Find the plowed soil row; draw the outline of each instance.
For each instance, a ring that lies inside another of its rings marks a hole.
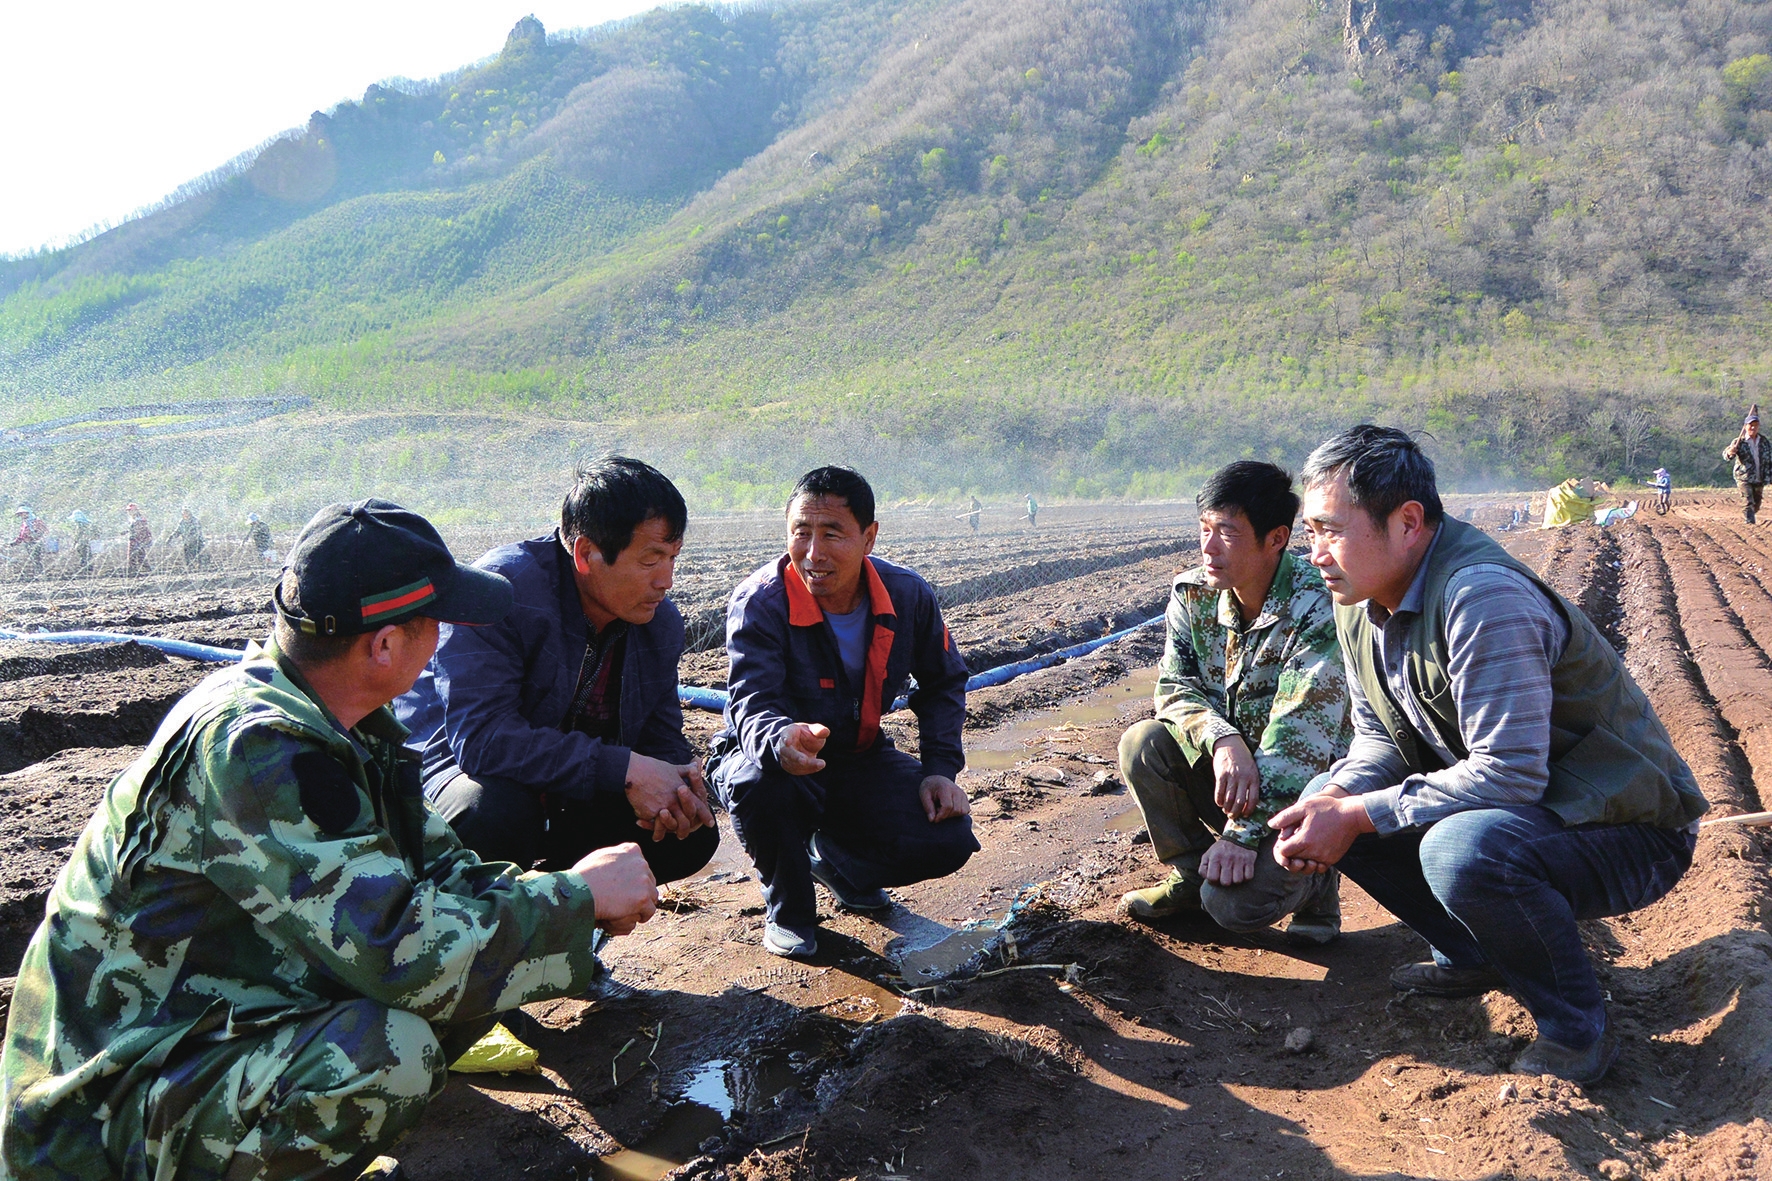
[[[1627,641],[1626,662],[1633,676],[1650,694],[1658,715],[1670,731],[1678,751],[1697,775],[1713,805],[1744,810],[1744,804],[1753,797],[1752,772],[1733,730],[1720,716],[1693,661],[1682,626],[1672,580],[1652,530],[1636,522],[1618,529],[1618,543],[1631,575],[1620,598]]]
[[[1750,637],[1719,585],[1717,574],[1696,555],[1685,528],[1656,530],[1675,589],[1680,618],[1695,663],[1724,721],[1733,728],[1754,772],[1753,781],[1772,783],[1772,717],[1765,708],[1772,699],[1772,663]]]

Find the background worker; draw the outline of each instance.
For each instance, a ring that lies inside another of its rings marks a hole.
[[[1287,472],[1269,463],[1240,460],[1211,475],[1198,493],[1202,565],[1176,577],[1166,614],[1166,638],[1155,691],[1155,718],[1133,725],[1120,739],[1121,773],[1138,800],[1155,856],[1171,870],[1162,884],[1123,895],[1127,912],[1147,921],[1203,910],[1227,930],[1261,930],[1291,913],[1288,936],[1314,944],[1328,943],[1339,934],[1338,874],[1291,873],[1270,856],[1275,837],[1265,823],[1346,750],[1351,735],[1345,679],[1329,594],[1315,570],[1287,550],[1299,501]]]
[[[34,577],[43,574],[43,541],[48,532],[47,525],[28,505],[21,505],[15,511],[15,518],[18,522],[18,532],[7,547],[16,550],[23,558],[27,574]]]
[[[277,560],[270,528],[256,512],[250,512],[246,518],[248,529],[244,541],[248,549],[262,561],[268,563]]]
[[[181,544],[184,564],[187,570],[195,569],[198,565],[205,542],[200,524],[188,507],[181,510],[181,517],[170,536],[173,541]]]
[[[488,1029],[498,1010],[584,991],[601,972],[593,950],[599,925],[619,935],[654,913],[655,883],[635,846],[599,851],[564,873],[530,874],[475,858],[419,797],[417,766],[386,703],[409,686],[436,646],[440,620],[489,625],[510,608],[510,586],[497,576],[457,564],[428,521],[382,500],[323,508],[301,533],[277,591],[274,638],[205,680],[176,704],[143,754],[111,784],[56,884],[19,971],[0,1060],[0,1175],[16,1180],[352,1177],[415,1123],[446,1079],[446,1065]]]
[[[1743,503],[1745,522],[1755,524],[1762,502],[1764,485],[1772,475],[1772,440],[1761,436],[1758,411],[1756,402],[1749,410],[1740,433],[1723,452],[1723,458],[1733,461],[1733,476]]]
[[[642,461],[615,455],[581,470],[563,501],[558,531],[490,551],[476,564],[511,581],[517,608],[487,628],[448,628],[432,664],[396,707],[423,756],[425,796],[480,856],[558,870],[593,850],[637,839],[660,883],[686,877],[706,866],[719,844],[701,770],[684,735],[676,675],[684,643],[684,621],[667,596],[687,523],[686,503],[667,477]]]
[[[102,544],[90,517],[82,510],[76,510],[69,516],[69,522],[75,526],[74,552],[75,556],[75,575],[90,573],[98,548]]]
[[[891,907],[886,890],[955,872],[980,848],[971,830],[969,801],[954,779],[965,764],[962,747],[967,669],[945,626],[932,587],[913,571],[870,556],[878,533],[871,486],[849,467],[821,467],[800,477],[787,503],[788,553],[757,570],[734,592],[728,612],[729,696],[724,728],[710,747],[710,777],[762,879],[767,912],[763,947],[780,956],[808,956],[817,952],[815,879],[846,908],[869,911]],[[908,701],[919,722],[919,758],[898,751],[879,722],[914,675],[917,687]]]
[[[125,507],[128,526],[126,537],[127,548],[125,573],[130,577],[145,574],[148,570],[148,552],[153,543],[152,530],[145,515],[135,502],[130,502]]]
[[[1304,467],[1304,519],[1312,534],[1311,558],[1333,595],[1356,724],[1350,753],[1270,823],[1281,833],[1274,854],[1293,870],[1339,868],[1431,945],[1432,960],[1398,967],[1390,977],[1397,990],[1454,998],[1506,987],[1537,1021],[1537,1038],[1514,1062],[1515,1071],[1590,1083],[1607,1073],[1619,1049],[1577,923],[1646,907],[1672,889],[1690,864],[1705,800],[1659,719],[1608,641],[1581,612],[1479,530],[1444,516],[1431,462],[1403,431],[1364,424],[1337,435],[1315,449]]]

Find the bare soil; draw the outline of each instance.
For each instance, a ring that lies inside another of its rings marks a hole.
[[[1626,1044],[1618,1069],[1594,1088],[1505,1074],[1532,1022],[1506,993],[1447,1002],[1391,993],[1388,969],[1423,954],[1423,944],[1351,885],[1344,890],[1345,937],[1327,948],[1298,949],[1276,931],[1236,937],[1198,919],[1143,925],[1116,914],[1118,895],[1158,877],[1112,760],[1120,731],[1144,715],[1160,633],[1151,628],[1081,659],[970,696],[967,773],[983,851],[955,876],[902,891],[882,922],[831,910],[812,964],[787,963],[761,950],[761,898],[730,832],[707,875],[671,888],[669,911],[606,951],[610,980],[592,996],[531,1006],[509,1022],[542,1056],[538,1075],[456,1075],[399,1154],[419,1181],[516,1177],[874,1178],[901,1177],[1334,1178],[1338,1177],[1747,1179],[1772,1175],[1772,942],[1765,830],[1707,828],[1688,878],[1652,908],[1585,927]],[[1772,753],[1766,719],[1772,673],[1772,533],[1745,528],[1728,498],[1681,495],[1669,517],[1499,536],[1606,628],[1651,696],[1720,815],[1764,807],[1756,782]],[[953,605],[948,617],[976,667],[1095,635],[1160,610],[1169,575],[1192,557],[1182,548],[1083,572],[1051,566],[1046,583]],[[16,961],[21,917],[36,905],[106,779],[135,749],[70,742],[1,778],[0,975]],[[195,681],[201,667],[119,663],[91,675],[5,663],[32,653],[0,648],[0,727],[15,702],[74,718]],[[170,599],[156,607],[156,626],[262,627],[262,615],[202,617]],[[1455,505],[1485,528],[1505,522],[1509,499]],[[725,671],[712,653],[685,673],[718,684]],[[1002,569],[1026,569],[1053,556],[1030,546],[1026,560],[999,554]],[[1013,949],[987,927],[1016,906]],[[697,713],[690,729],[705,739],[717,720]],[[919,965],[963,970],[935,984]]]

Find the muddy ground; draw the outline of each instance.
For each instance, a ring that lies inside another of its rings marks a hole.
[[[1328,948],[1299,950],[1276,931],[1240,938],[1193,919],[1146,927],[1115,914],[1118,895],[1156,879],[1132,803],[1111,767],[1118,733],[1144,715],[1160,636],[1153,628],[1082,659],[970,696],[967,773],[983,852],[953,878],[904,890],[883,921],[830,912],[814,963],[787,963],[761,951],[761,898],[730,833],[708,874],[672,888],[669,911],[608,949],[609,982],[593,996],[532,1006],[510,1023],[542,1056],[538,1075],[456,1076],[399,1154],[419,1181],[521,1177],[827,1178],[921,1176],[1196,1178],[1458,1177],[1754,1178],[1772,1176],[1772,938],[1766,927],[1768,845],[1760,830],[1708,828],[1688,878],[1655,907],[1585,928],[1626,1043],[1618,1069],[1591,1089],[1505,1074],[1532,1022],[1505,993],[1459,1002],[1395,996],[1385,982],[1391,965],[1421,956],[1424,945],[1349,885],[1344,938]],[[1670,517],[1501,537],[1609,630],[1721,814],[1760,809],[1756,779],[1772,773],[1772,532],[1746,528],[1722,496],[1682,496]],[[50,878],[107,779],[146,738],[143,723],[203,670],[127,646],[89,652],[83,665],[44,665],[40,647],[0,645],[0,799],[0,976],[12,967]],[[1160,610],[1168,574],[1191,560],[1189,548],[1143,555],[1122,544],[1106,570],[1064,567],[1100,529],[1090,520],[1070,538],[999,546],[987,568],[1028,571],[1029,586],[969,597],[947,613],[975,667],[1086,638]],[[255,610],[216,611],[217,592],[191,588],[136,602],[135,617],[79,622],[235,643],[264,630]],[[685,679],[720,683],[717,652],[686,663]],[[1504,519],[1500,506],[1461,502],[1486,527]],[[1016,905],[1012,945],[988,928]],[[988,569],[954,542],[953,569]],[[931,977],[958,966],[965,978],[931,987]],[[716,719],[692,714],[692,731],[705,738]],[[920,560],[941,564],[940,537]]]

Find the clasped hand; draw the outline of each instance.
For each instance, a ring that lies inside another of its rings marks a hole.
[[[700,760],[678,765],[633,752],[630,757],[626,783],[626,795],[635,812],[637,827],[651,831],[653,841],[661,840],[668,833],[681,838],[701,827],[714,825]]]
[[[1332,786],[1322,792],[1297,802],[1274,816],[1269,825],[1280,834],[1274,846],[1274,859],[1292,873],[1323,873],[1340,861],[1358,835],[1376,831],[1361,800],[1347,795],[1340,787]]]

